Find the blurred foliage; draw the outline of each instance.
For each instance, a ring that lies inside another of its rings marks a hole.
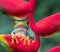
[[[43,18],[53,14],[54,13],[60,12],[60,0],[37,0],[37,2],[34,14],[35,22],[36,22]],[[13,25],[14,20],[10,18],[8,17],[10,16],[5,15],[4,11],[0,10],[0,34],[3,34],[1,33],[6,34],[11,33],[11,31],[15,28],[13,27],[14,23]],[[48,38],[40,37],[41,39],[41,46],[39,50],[39,52],[45,52],[45,50],[49,49],[58,45],[60,45],[60,33],[57,33],[54,37]],[[0,44],[0,52],[7,52],[9,51],[5,50],[5,48],[3,48]],[[32,34],[33,34],[31,31],[29,32]]]

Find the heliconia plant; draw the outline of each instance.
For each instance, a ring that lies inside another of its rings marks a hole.
[[[9,0],[0,0],[0,6],[5,12],[6,10],[6,13],[12,16],[14,16],[18,18],[20,18],[28,16],[28,14],[34,10],[36,2],[36,0],[29,0],[29,2],[28,2],[25,0],[11,0],[13,1]]]
[[[12,38],[10,34],[6,35],[0,35],[0,43],[4,45],[2,46],[5,46],[9,51],[14,52],[37,52],[40,45],[40,40],[38,35],[36,33],[36,41],[33,40],[27,37],[23,36],[19,36],[15,35],[14,38],[14,42],[12,42]]]
[[[60,52],[60,46],[56,46],[56,47],[50,49],[45,52]]]
[[[40,42],[39,35],[43,36],[44,37],[48,37],[52,36],[52,34],[59,31],[60,25],[60,13],[52,14],[54,15],[48,16],[48,17],[41,20],[35,24],[34,19],[34,10],[36,2],[36,0],[29,0],[29,2],[28,2],[24,0],[0,0],[0,6],[7,14],[13,18],[14,18],[19,21],[21,19],[22,20],[28,17],[28,19],[30,26],[32,30],[35,34],[36,41],[33,40],[26,36],[20,36],[20,33],[19,35],[20,31],[18,34],[15,34],[15,31],[13,35],[7,34],[9,35],[0,35],[0,42],[4,43],[6,45],[5,48],[6,46],[13,52],[38,52],[38,48],[40,47]],[[20,30],[23,24],[23,27],[27,26],[23,23],[18,23],[17,26],[18,28],[19,26]],[[11,37],[14,35],[14,38]]]
[[[18,0],[18,1],[16,0],[11,1],[11,0],[2,0],[0,1],[0,5],[2,9],[4,9],[4,11],[6,11],[6,13],[8,13],[10,16],[16,16],[14,18],[18,18],[18,21],[22,17],[25,18],[26,15],[28,15],[30,12],[33,12],[36,0],[30,0],[30,2],[27,2],[23,0]],[[15,42],[15,41],[12,41],[12,37],[7,35],[6,36],[0,36],[3,37],[1,40],[4,38],[4,41],[1,42],[5,42],[6,41],[7,42],[7,45],[8,47],[10,46],[16,52],[18,51],[18,52],[37,52],[40,44],[40,39],[39,39],[39,35],[36,35],[36,41],[34,42],[34,41],[26,37],[22,37],[20,38],[20,36],[18,36],[19,38],[17,39],[17,38],[14,38],[14,40],[18,40]],[[8,5],[8,8],[7,5]],[[21,39],[23,39],[21,40]],[[25,42],[27,42],[25,43]],[[25,44],[27,44],[25,45]],[[8,46],[8,45],[10,45]],[[16,4],[17,4],[17,5]],[[20,4],[21,4],[21,5]],[[14,9],[14,10],[13,9]],[[10,49],[11,50],[11,49]]]

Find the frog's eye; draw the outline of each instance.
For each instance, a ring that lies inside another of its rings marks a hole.
[[[12,30],[11,35],[14,35],[15,33],[15,31],[13,31]]]
[[[15,34],[15,32],[12,33]]]

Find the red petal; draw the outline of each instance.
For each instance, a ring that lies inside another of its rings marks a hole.
[[[51,49],[46,51],[47,52],[60,52],[60,46],[58,46]]]
[[[17,52],[34,52],[33,46],[34,48],[34,43],[32,42],[31,41],[29,46],[26,42],[26,45],[23,45],[24,40],[19,40],[22,38],[19,37],[15,38],[19,41],[18,42],[17,44],[15,39],[13,44],[12,41],[12,40],[11,36],[7,35],[6,34],[5,38],[7,41],[10,47]]]
[[[45,36],[49,36],[54,33],[59,29],[60,25],[60,13],[55,13],[57,14],[54,14],[50,16],[48,16],[48,17],[43,19],[36,23],[37,32],[42,36],[47,37]]]
[[[31,10],[29,3],[30,2],[27,2],[23,0],[0,0],[0,6],[10,15],[17,16],[21,17],[19,16],[24,16],[28,14]]]

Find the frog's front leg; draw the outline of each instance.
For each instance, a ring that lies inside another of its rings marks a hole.
[[[14,38],[18,44],[17,38],[16,40],[16,36],[27,36],[28,26],[27,22],[26,24],[27,21],[26,20],[24,21],[16,21],[15,26],[14,24],[14,29],[11,34],[12,40],[12,44],[14,42]]]

